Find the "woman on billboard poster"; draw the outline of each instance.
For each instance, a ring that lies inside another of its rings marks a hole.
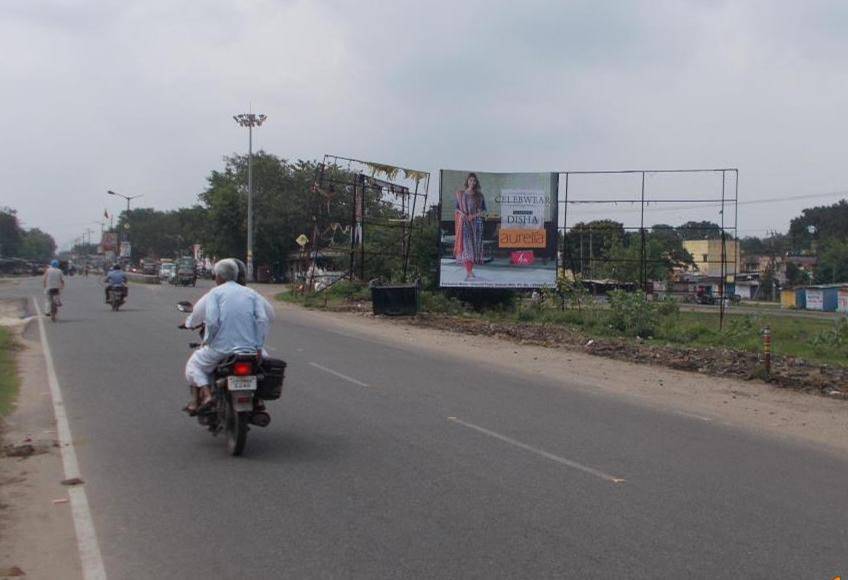
[[[464,189],[456,192],[455,229],[454,257],[457,263],[464,265],[466,272],[466,281],[475,278],[473,271],[474,264],[484,264],[483,245],[483,236],[486,208],[486,203],[476,173],[469,173],[465,180]]]

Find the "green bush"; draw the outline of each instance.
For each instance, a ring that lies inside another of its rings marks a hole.
[[[423,291],[421,294],[421,300],[422,310],[426,312],[454,315],[462,314],[467,311],[466,306],[459,300],[440,291]]]
[[[659,305],[655,302],[649,302],[643,293],[615,290],[609,293],[609,301],[610,309],[609,322],[612,327],[628,336],[638,336],[645,338],[654,336],[661,322],[659,311]]]
[[[678,301],[670,296],[666,296],[658,301],[657,302],[657,311],[660,316],[673,316],[678,314],[680,310]]]
[[[341,280],[323,292],[328,294],[328,296],[342,298],[346,300],[370,300],[370,290],[367,285],[359,282],[353,282],[349,280]]]
[[[811,340],[812,344],[823,347],[840,348],[848,346],[848,317],[842,317],[834,322],[831,328],[817,333]]]

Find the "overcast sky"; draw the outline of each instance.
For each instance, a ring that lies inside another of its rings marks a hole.
[[[104,194],[107,189],[143,196],[138,205],[167,209],[193,204],[211,170],[222,167],[222,156],[247,149],[247,134],[231,118],[249,108],[269,115],[268,123],[255,134],[255,146],[287,158],[315,159],[330,153],[434,171],[445,168],[511,171],[702,167],[740,168],[740,233],[762,236],[767,229],[784,230],[802,208],[839,200],[833,193],[848,190],[848,2],[800,1],[525,1],[159,0],[1,0],[0,11],[0,74],[2,78],[0,130],[0,204],[16,208],[25,226],[43,228],[64,245],[102,217],[105,208],[118,212],[124,205]],[[780,202],[748,203],[800,195],[821,197]]]

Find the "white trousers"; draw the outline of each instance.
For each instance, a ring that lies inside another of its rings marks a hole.
[[[208,387],[212,385],[213,377],[213,373],[218,363],[227,357],[227,354],[216,351],[207,346],[202,346],[194,351],[186,363],[185,372],[185,376],[188,383],[194,387]]]
[[[206,387],[211,386],[214,378],[213,374],[218,363],[225,359],[230,354],[216,351],[208,346],[202,346],[194,351],[186,363],[185,372],[185,377],[190,386],[197,387]],[[262,356],[267,358],[268,354],[264,348],[262,350]]]

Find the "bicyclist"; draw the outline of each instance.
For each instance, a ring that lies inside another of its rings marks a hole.
[[[59,261],[55,259],[51,261],[50,265],[45,271],[43,279],[43,284],[45,295],[47,295],[47,300],[45,306],[46,315],[50,315],[52,296],[56,295],[57,305],[61,307],[61,302],[59,298],[60,293],[65,285],[63,272],[59,267]]]

